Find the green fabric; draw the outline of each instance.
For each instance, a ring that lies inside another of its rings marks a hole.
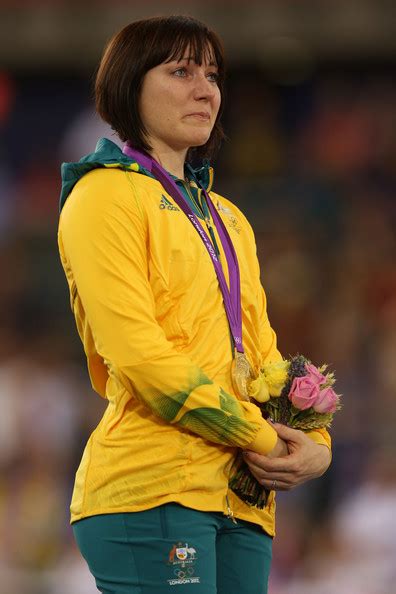
[[[208,440],[220,443],[225,443],[231,446],[233,445],[236,434],[248,436],[249,432],[249,423],[241,417],[235,417],[222,410],[210,407],[202,407],[200,408],[195,408],[190,411],[185,413],[179,420],[179,425],[193,432],[203,436]]]
[[[133,159],[124,154],[119,146],[107,138],[101,138],[95,147],[95,151],[81,158],[78,162],[70,163],[63,163],[61,167],[62,186],[60,198],[60,209],[61,211],[66,200],[76,183],[87,173],[96,168],[115,167],[126,170],[131,170],[149,177],[155,178],[150,172],[136,163]],[[199,168],[193,169],[190,164],[186,164],[186,172],[189,178],[197,180],[207,190],[210,178],[210,166],[208,161],[204,161],[203,165]]]
[[[181,180],[176,180],[178,186],[187,200],[194,213],[203,221],[206,219],[212,220],[208,206],[205,199],[202,195],[202,192],[195,187],[190,185],[188,190],[186,186],[187,184]],[[220,252],[214,232],[210,225],[207,225],[208,230],[217,255],[219,256]],[[195,175],[191,177],[195,182]]]
[[[73,529],[78,546],[95,578],[98,589],[104,594],[168,594],[176,590],[181,594],[191,593],[198,594],[267,594],[267,585],[272,553],[272,539],[256,525],[240,520],[236,522],[217,512],[201,512],[172,503],[141,512],[97,515],[73,523]]]
[[[168,422],[172,422],[175,418],[185,403],[192,391],[204,385],[209,385],[214,383],[202,372],[197,375],[194,382],[190,385],[188,390],[170,395],[162,394],[158,394],[155,399],[150,399],[153,409],[157,412],[159,416],[163,418]]]
[[[177,185],[186,199],[194,213],[201,219],[204,219],[203,213],[201,209],[196,206],[201,203],[198,198],[198,190],[190,186],[190,193],[186,187],[186,183],[181,180],[176,180]],[[194,197],[192,199],[191,193]]]

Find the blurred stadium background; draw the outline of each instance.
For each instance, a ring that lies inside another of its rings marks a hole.
[[[97,590],[74,545],[67,519],[73,477],[87,436],[101,414],[103,404],[89,387],[82,350],[77,339],[56,247],[60,162],[76,160],[92,150],[99,135],[112,138],[112,132],[95,118],[92,105],[92,78],[105,41],[128,21],[157,14],[185,13],[203,19],[223,36],[227,52],[229,73],[224,123],[228,139],[217,161],[215,189],[240,205],[255,228],[263,282],[268,294],[270,317],[285,356],[301,351],[318,363],[328,361],[336,372],[344,406],[333,426],[334,455],[332,468],[323,478],[278,498],[278,526],[270,594],[396,594],[396,421],[396,254],[395,250],[396,186],[396,20],[393,0],[316,0],[140,2],[133,1],[1,0],[0,7],[0,588],[3,594],[93,594]]]

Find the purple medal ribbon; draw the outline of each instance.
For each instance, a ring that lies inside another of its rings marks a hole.
[[[228,266],[230,290],[227,285],[223,270],[212,244],[204,230],[198,218],[194,213],[175,182],[162,166],[150,156],[133,148],[126,142],[122,152],[137,162],[153,174],[171,196],[190,221],[198,233],[206,248],[212,261],[219,283],[229,324],[236,349],[240,353],[244,353],[242,341],[242,324],[240,278],[238,262],[235,250],[228,232],[207,191],[200,186],[205,198],[214,223],[222,243]]]

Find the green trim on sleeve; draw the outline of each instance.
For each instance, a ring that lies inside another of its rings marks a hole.
[[[175,393],[171,395],[166,395],[162,394],[151,399],[150,402],[152,409],[162,418],[168,422],[172,422],[176,417],[186,402],[192,391],[204,385],[210,385],[214,383],[204,374],[200,373],[196,381],[188,390]]]

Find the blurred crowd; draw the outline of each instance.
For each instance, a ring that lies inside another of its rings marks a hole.
[[[327,362],[335,373],[344,404],[331,429],[334,442],[332,469],[319,480],[278,496],[278,533],[275,542],[270,594],[396,594],[396,478],[394,429],[396,425],[396,201],[396,86],[389,68],[343,69],[327,66],[298,84],[281,86],[269,81],[260,69],[236,68],[230,71],[225,117],[226,141],[216,163],[215,189],[242,208],[255,229],[263,283],[267,291],[269,315],[284,356],[301,352],[318,364]],[[117,138],[93,113],[88,78],[52,74],[25,76],[2,72],[0,76],[0,413],[0,588],[8,594],[93,594],[97,590],[75,547],[68,521],[68,508],[74,475],[87,437],[104,411],[105,402],[91,390],[69,306],[66,283],[58,259],[56,240],[61,161],[74,161],[93,149],[98,136]]]

